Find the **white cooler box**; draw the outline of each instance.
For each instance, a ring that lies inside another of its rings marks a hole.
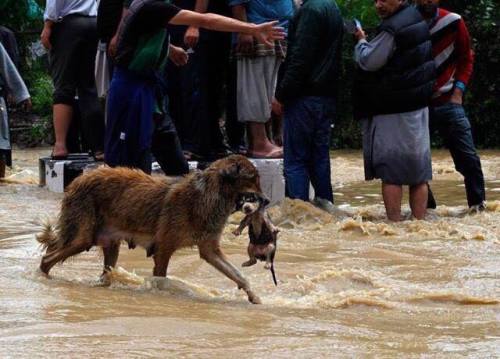
[[[90,155],[83,153],[69,154],[67,159],[63,160],[54,160],[50,157],[44,157],[39,159],[39,185],[47,187],[50,191],[60,193],[64,192],[65,187],[70,183],[78,176],[88,169],[98,166],[98,164]]]
[[[285,198],[285,183],[283,171],[283,159],[250,159],[259,172],[262,191],[270,200],[270,205],[274,205],[279,203]]]

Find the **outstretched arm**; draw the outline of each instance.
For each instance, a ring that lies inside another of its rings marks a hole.
[[[259,25],[244,22],[219,15],[210,13],[202,14],[187,10],[182,10],[169,21],[170,24],[177,25],[182,25],[195,26],[218,31],[246,33],[253,36],[263,43],[269,46],[274,46],[274,40],[284,39],[284,32],[283,28],[276,26],[278,21],[267,22]]]

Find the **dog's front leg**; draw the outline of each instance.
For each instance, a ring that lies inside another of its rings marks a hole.
[[[243,289],[247,293],[249,301],[254,304],[261,304],[261,301],[259,297],[253,293],[247,280],[242,275],[237,268],[228,261],[218,246],[218,244],[213,241],[199,245],[200,256],[209,263],[232,280],[237,283],[239,289]]]

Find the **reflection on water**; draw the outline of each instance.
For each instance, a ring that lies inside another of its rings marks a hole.
[[[97,280],[101,272],[102,258],[95,249],[54,268],[51,280],[36,271],[41,254],[34,237],[43,221],[56,216],[61,196],[29,184],[36,180],[38,151],[15,151],[17,166],[9,174],[9,181],[0,184],[0,357],[64,356],[161,357],[177,355],[191,357],[262,357],[264,352],[273,357],[358,357],[362,356],[447,357],[496,357],[500,355],[499,307],[500,291],[499,269],[500,159],[497,152],[482,153],[489,203],[485,214],[467,215],[464,189],[446,152],[435,152],[433,188],[440,206],[424,221],[386,222],[378,182],[363,182],[361,154],[357,152],[336,152],[332,154],[336,200],[346,214],[344,218],[335,218],[302,202],[290,201],[269,211],[280,229],[276,267],[279,283],[276,288],[262,263],[242,270],[264,302],[261,306],[248,305],[245,295],[228,280],[200,259],[196,249],[185,249],[175,254],[169,269],[169,279],[151,278],[152,262],[141,249],[130,251],[123,246],[111,288],[100,287]],[[235,213],[224,232],[223,247],[232,262],[239,265],[246,259],[245,235],[235,237],[230,233],[242,217]]]

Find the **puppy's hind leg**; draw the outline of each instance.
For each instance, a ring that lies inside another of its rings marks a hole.
[[[255,257],[250,258],[247,262],[246,260],[243,264],[242,262],[242,267],[248,267],[253,265],[257,263],[257,261]]]
[[[261,304],[261,300],[257,295],[253,293],[247,280],[242,275],[237,268],[228,261],[218,246],[212,242],[206,242],[199,245],[200,256],[230,279],[237,283],[239,289],[243,289],[247,293],[249,301],[254,304]]]
[[[249,260],[243,263],[242,264],[243,267],[246,267],[251,266],[257,263],[257,259],[255,258],[254,251],[254,247],[252,243],[251,242],[247,248],[247,252],[249,256]]]

